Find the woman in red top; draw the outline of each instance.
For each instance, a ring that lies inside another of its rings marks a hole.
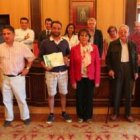
[[[100,63],[99,52],[97,46],[90,43],[89,44],[90,39],[90,35],[88,30],[86,29],[81,29],[78,34],[78,38],[80,42],[79,44],[75,46],[71,49],[70,62],[70,80],[73,88],[76,89],[76,109],[79,123],[85,121],[90,122],[92,121],[93,107],[93,99],[94,87],[99,87],[100,81]]]

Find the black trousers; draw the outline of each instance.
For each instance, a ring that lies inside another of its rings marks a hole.
[[[131,105],[132,83],[133,79],[132,78],[132,74],[131,70],[130,63],[121,63],[121,69],[120,71],[113,81],[113,100],[114,110],[114,114],[119,115],[120,102],[122,97],[124,97],[125,101],[125,115],[126,117],[130,115],[131,113]]]
[[[88,78],[82,78],[81,80],[77,82],[76,98],[76,107],[77,115],[78,117],[83,119],[86,120],[90,119],[92,118],[93,110],[93,102],[94,82],[93,80],[89,80]]]

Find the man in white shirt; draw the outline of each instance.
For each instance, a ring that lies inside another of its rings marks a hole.
[[[29,29],[29,19],[25,17],[21,17],[23,18],[20,18],[20,22],[21,28],[15,30],[15,41],[22,42],[29,48],[32,50],[33,48],[33,43],[35,36],[34,31],[31,29]]]
[[[128,40],[129,31],[129,27],[126,25],[121,25],[119,28],[118,33],[119,37],[118,39],[113,41],[109,44],[109,48],[107,52],[106,61],[109,76],[112,78],[111,84],[112,82],[113,106],[113,115],[111,116],[111,120],[114,121],[116,121],[119,115],[120,105],[121,100],[122,96],[124,96],[125,102],[125,114],[126,120],[130,122],[134,122],[134,119],[131,114],[131,106],[132,82],[138,78],[138,69],[137,58],[136,45],[130,40]]]
[[[26,100],[25,80],[25,77],[28,73],[33,61],[35,58],[34,54],[31,52],[29,48],[28,48],[22,43],[14,41],[15,36],[15,32],[13,27],[8,25],[4,27],[2,31],[4,40],[5,42],[1,44],[0,45],[0,70],[3,74],[2,87],[2,91],[3,101],[5,108],[5,120],[3,125],[6,127],[11,125],[11,124],[14,119],[13,100],[13,95],[16,98],[20,112],[20,116],[26,126],[27,125],[30,123],[30,116],[28,106]],[[26,58],[26,62],[25,60]]]

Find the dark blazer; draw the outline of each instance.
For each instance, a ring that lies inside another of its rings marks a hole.
[[[101,30],[97,29],[95,29],[94,38],[94,42],[93,43],[97,45],[99,51],[100,57],[102,56],[103,46],[103,36]]]
[[[45,39],[49,38],[50,34],[48,35],[46,34],[46,30],[44,30],[40,32],[38,40],[39,46],[40,46],[42,41]]]
[[[117,76],[118,75],[120,71],[121,57],[121,53],[122,47],[120,41],[120,39],[116,39],[118,40],[113,41],[110,43],[106,58],[106,62],[108,70],[113,70],[115,72],[115,76]],[[128,41],[128,45],[129,57],[131,68],[132,74],[132,78],[134,78],[134,73],[138,73],[138,67],[137,58],[138,60],[137,56],[136,47],[135,43],[129,40]]]

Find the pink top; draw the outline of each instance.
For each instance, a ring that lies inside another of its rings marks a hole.
[[[17,75],[19,73],[24,69],[25,65],[25,58],[28,61],[33,61],[35,57],[33,53],[31,52],[29,48],[26,47],[23,43],[15,42],[12,44],[14,45],[9,47],[6,43],[4,43],[0,44],[0,68],[3,72],[5,74]]]
[[[77,45],[73,47],[72,46],[70,57],[70,78],[71,84],[73,84],[80,80],[81,80],[82,76],[81,72],[82,64],[82,57],[81,53],[80,44]],[[91,65],[90,63],[87,67],[87,77],[91,80],[95,80],[95,84],[100,84],[100,60],[99,53],[98,49],[96,45],[92,45],[93,49],[90,54],[91,54]]]

